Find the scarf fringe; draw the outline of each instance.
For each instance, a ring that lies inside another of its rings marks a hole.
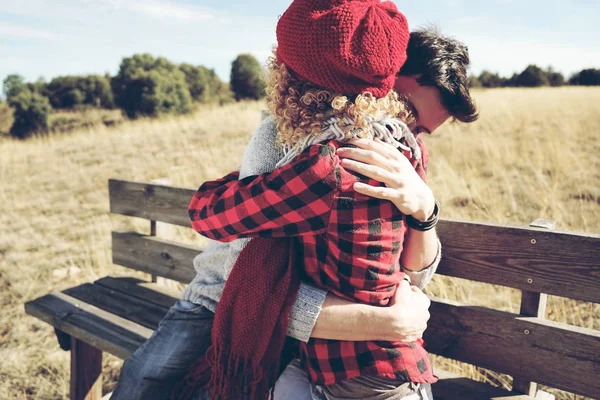
[[[187,374],[176,386],[171,395],[171,400],[190,400],[202,389],[210,388],[210,400],[251,400],[272,399],[274,386],[279,374],[279,363],[274,363],[267,366],[256,365],[249,360],[233,356],[224,352],[225,346],[221,343],[214,343],[208,349],[205,355],[196,360],[189,370],[195,372]],[[212,374],[212,370],[224,371],[224,374]]]
[[[398,118],[385,115],[378,118],[371,116],[366,117],[368,126],[366,133],[368,138],[373,139],[379,139],[405,151],[409,151],[413,159],[420,163],[422,156],[420,148],[414,135],[403,121]],[[284,157],[277,163],[276,168],[288,164],[307,148],[315,144],[328,140],[345,141],[364,137],[364,130],[353,127],[353,121],[348,117],[331,117],[323,122],[321,135],[309,135],[301,142],[293,146],[284,146]],[[346,128],[350,127],[350,132],[345,131],[342,127]],[[402,143],[403,138],[406,144]]]
[[[269,398],[269,393],[277,378],[279,366],[275,364],[264,366],[253,364],[250,360],[234,357],[228,354],[219,350],[223,347],[217,346],[212,356],[213,360],[223,367],[216,366],[215,370],[225,371],[225,374],[213,374],[210,384],[211,392],[211,400],[260,400]]]

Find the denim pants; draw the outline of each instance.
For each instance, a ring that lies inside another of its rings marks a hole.
[[[187,372],[191,364],[208,349],[211,342],[211,336],[214,314],[206,308],[184,300],[179,300],[168,312],[150,338],[124,362],[117,387],[111,396],[111,400],[168,400],[173,388]],[[377,378],[359,378],[347,381],[329,388],[310,385],[306,371],[300,367],[298,360],[294,360],[285,370],[275,385],[274,400],[333,400],[354,398],[380,400],[431,400],[429,386],[404,388],[384,382],[374,382]],[[208,391],[201,391],[193,400],[209,400]],[[348,392],[360,397],[348,397]]]
[[[309,382],[307,373],[300,365],[300,361],[296,359],[291,362],[280,377],[275,386],[274,400],[349,400],[353,399],[372,400],[433,400],[430,384],[418,384],[410,382],[400,382],[392,379],[374,376],[362,376],[344,381],[328,386],[313,385]]]
[[[187,372],[191,364],[208,349],[211,341],[211,332],[214,314],[206,308],[184,300],[179,300],[168,312],[150,338],[124,362],[120,375],[118,386],[111,396],[111,400],[165,400],[169,399],[172,389]],[[204,400],[209,398],[206,392],[196,394],[195,400]]]

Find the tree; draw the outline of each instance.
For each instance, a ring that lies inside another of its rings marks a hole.
[[[23,77],[17,74],[12,74],[7,76],[3,82],[3,92],[7,100],[9,100],[17,95],[23,91],[26,87],[25,81]]]
[[[14,108],[14,121],[10,133],[14,136],[23,139],[28,137],[37,132],[45,132],[48,128],[48,115],[51,109],[48,98],[38,93],[32,92],[29,90],[23,90],[17,95],[12,97],[9,102],[10,106]]]
[[[565,83],[565,79],[562,73],[559,72],[554,70],[552,66],[548,66],[548,67],[545,72],[548,81],[550,86],[554,87],[563,86]]]
[[[477,76],[473,75],[470,75],[469,78],[469,87],[472,88],[478,88],[483,86]]]
[[[505,86],[512,87],[516,87],[517,85],[517,81],[519,77],[519,74],[517,73],[513,73],[513,75],[509,78],[505,80]]]
[[[250,54],[241,54],[233,61],[230,79],[231,88],[237,101],[244,99],[254,99],[258,100],[264,96],[264,91],[266,86],[264,81],[262,68],[258,61]]]
[[[114,101],[110,82],[105,76],[95,75],[87,76],[64,76],[55,78],[45,87],[45,92],[48,96],[53,108],[63,109],[64,108],[73,108],[78,106],[85,105],[106,108],[114,108]]]
[[[539,67],[535,65],[530,65],[516,78],[516,86],[525,87],[531,87],[548,86],[549,82],[545,72]]]
[[[505,79],[501,77],[496,73],[492,73],[484,69],[481,73],[478,79],[483,87],[488,88],[492,88],[501,87],[505,86]]]
[[[116,105],[125,111],[130,118],[141,116],[156,116],[164,114],[181,114],[190,112],[192,100],[185,78],[184,74],[178,66],[161,57],[155,58],[149,54],[139,54],[122,60],[118,74],[111,81]]]
[[[195,66],[188,64],[181,64],[180,68],[185,75],[185,80],[193,100],[200,103],[217,103],[222,104],[232,100],[232,95],[229,89],[229,85],[222,82],[214,70],[215,69],[209,69],[203,66]]]
[[[229,103],[234,101],[234,93],[232,92],[230,84],[220,81],[218,85],[215,90],[216,90],[215,94],[216,102],[221,105]]]
[[[569,79],[569,83],[573,85],[596,86],[600,85],[600,69],[585,69],[575,74]]]

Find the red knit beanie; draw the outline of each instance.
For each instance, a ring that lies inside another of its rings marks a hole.
[[[295,0],[279,20],[277,27],[277,55],[279,60],[284,63],[300,78],[319,86],[344,94],[357,94],[369,91],[376,97],[384,97],[393,87],[396,75],[406,60],[406,52],[409,36],[408,24],[405,17],[391,1],[369,0]]]

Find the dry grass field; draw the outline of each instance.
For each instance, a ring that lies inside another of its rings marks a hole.
[[[205,108],[190,116],[170,119],[124,122],[114,128],[98,125],[65,134],[22,141],[0,138],[0,344],[0,399],[60,399],[67,398],[69,355],[59,349],[52,328],[24,314],[23,303],[53,290],[62,289],[108,275],[132,274],[131,270],[112,265],[110,259],[110,230],[123,228],[148,229],[145,223],[109,215],[107,181],[111,177],[142,181],[168,177],[177,186],[197,187],[205,180],[221,176],[238,166],[245,144],[260,118],[261,103],[240,103],[219,108]],[[556,220],[558,230],[600,233],[600,88],[504,89],[475,92],[482,114],[480,121],[469,126],[447,125],[427,139],[431,158],[429,173],[431,186],[442,204],[444,217],[523,226],[540,217]],[[518,310],[519,295],[512,290],[488,285],[466,284],[437,276],[428,292],[439,296],[513,311]],[[549,319],[600,330],[600,306],[551,297],[548,307]],[[445,367],[485,381],[509,385],[509,378],[464,365],[435,359]],[[113,388],[121,361],[105,355],[105,392]],[[173,229],[179,240],[200,241],[191,230]],[[559,398],[575,400],[582,397],[557,392]]]

